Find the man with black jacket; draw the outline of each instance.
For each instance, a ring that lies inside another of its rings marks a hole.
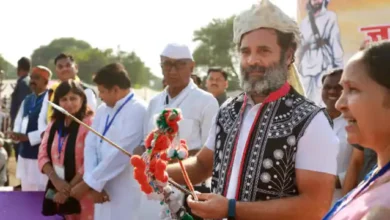
[[[17,74],[19,78],[18,79],[15,87],[13,92],[11,96],[11,107],[10,112],[12,127],[13,127],[16,116],[18,112],[20,106],[22,102],[27,95],[31,93],[31,90],[29,84],[30,79],[29,74],[31,66],[30,60],[26,57],[22,57],[22,58],[18,60],[17,67]],[[15,152],[16,160],[18,160],[18,152],[19,144],[15,144]]]

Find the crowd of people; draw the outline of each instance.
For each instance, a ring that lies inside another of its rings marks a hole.
[[[222,68],[209,67],[204,90],[200,86],[200,79],[193,75],[195,63],[189,48],[182,44],[168,44],[160,55],[164,89],[147,103],[133,93],[128,73],[120,63],[109,64],[96,72],[93,81],[97,88],[97,93],[77,78],[77,63],[70,54],[60,54],[54,60],[55,72],[60,82],[47,86],[53,74],[44,66],[29,67],[29,60],[23,57],[18,64],[19,77],[13,96],[13,131],[10,136],[18,143],[16,148],[18,157],[17,176],[21,181],[21,191],[46,191],[41,213],[46,216],[60,215],[67,219],[116,219],[160,219],[161,204],[144,196],[133,176],[129,158],[96,135],[50,105],[48,100],[61,107],[131,153],[142,154],[150,146],[144,146],[144,139],[155,127],[155,115],[167,108],[180,108],[183,116],[179,129],[180,138],[187,140],[190,157],[182,162],[197,192],[199,201],[188,195],[181,194],[184,205],[195,219],[353,219],[387,219],[390,214],[390,137],[390,77],[390,41],[367,44],[350,59],[345,68],[330,71],[322,79],[322,98],[326,108],[320,107],[297,91],[288,80],[295,53],[300,42],[300,32],[296,22],[267,0],[264,1],[240,14],[234,20],[234,40],[240,55],[241,87],[244,92],[234,97],[227,97],[228,75]],[[167,169],[169,176],[178,183],[186,185],[181,168],[177,163],[170,163]],[[3,169],[7,156],[0,140],[0,185],[7,177]],[[97,107],[97,96],[104,102]]]

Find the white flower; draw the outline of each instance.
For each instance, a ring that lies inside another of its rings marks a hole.
[[[267,169],[271,169],[269,168],[273,167],[273,161],[272,160],[267,158],[268,159],[264,159],[263,164],[264,168]]]
[[[296,144],[296,137],[293,135],[289,136],[287,139],[287,143],[291,146],[297,145]]]
[[[284,154],[284,152],[282,150],[278,149],[276,150],[275,150],[273,154],[274,154],[275,159],[279,160],[283,158]]]
[[[266,173],[262,173],[260,177],[261,181],[264,183],[268,183],[271,179],[271,177],[269,173],[265,172]]]

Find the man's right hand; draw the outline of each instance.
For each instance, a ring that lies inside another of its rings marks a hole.
[[[92,198],[94,202],[95,203],[99,203],[99,204],[110,201],[109,195],[103,190],[102,192],[98,192],[92,189],[91,188],[90,195]]]
[[[52,182],[57,191],[62,193],[67,196],[69,196],[71,191],[71,185],[64,180],[63,180],[60,178],[56,177]]]
[[[12,140],[17,141],[18,141],[18,138],[16,133],[12,131],[7,131],[6,134],[9,135]]]

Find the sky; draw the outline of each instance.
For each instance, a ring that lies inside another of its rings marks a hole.
[[[159,65],[159,55],[167,43],[177,42],[187,44],[193,51],[196,47],[196,43],[192,42],[193,31],[206,25],[214,18],[225,18],[238,13],[248,8],[259,0],[151,0],[147,1],[121,0],[68,0],[64,1],[50,0],[0,0],[0,16],[1,26],[0,41],[0,54],[7,60],[15,65],[21,56],[31,56],[33,50],[43,45],[48,45],[54,38],[69,37],[87,41],[94,47],[102,49],[112,48],[117,51],[118,45],[122,51],[135,51],[156,76],[162,77]],[[270,0],[291,17],[296,17],[296,0]]]

